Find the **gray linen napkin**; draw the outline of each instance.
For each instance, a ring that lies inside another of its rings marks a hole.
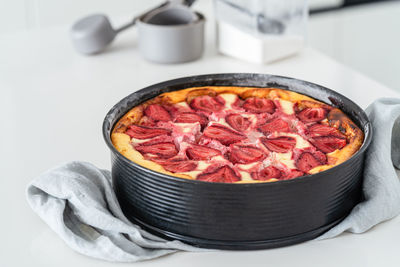
[[[373,102],[366,110],[366,112],[372,124],[373,132],[373,137],[372,142],[366,154],[364,172],[363,192],[365,200],[356,206],[346,218],[339,224],[318,238],[323,239],[334,237],[345,231],[356,233],[362,233],[379,223],[390,219],[396,216],[400,213],[400,183],[394,167],[400,169],[400,99],[381,98]]]
[[[141,229],[127,220],[121,211],[111,185],[111,176],[109,171],[99,169],[90,163],[74,161],[61,165],[42,174],[31,182],[27,188],[27,200],[34,211],[74,250],[88,256],[115,262],[132,262],[154,258],[180,250],[189,251],[201,251],[203,250],[182,243],[178,241],[167,241],[152,235]],[[379,223],[392,218],[400,213],[400,184],[391,160],[391,155],[396,166],[400,168],[400,125],[394,123],[400,115],[400,99],[379,99],[369,106],[366,110],[374,129],[374,137],[370,148],[367,153],[366,158],[363,189],[365,197],[365,201],[356,206],[347,218],[318,239],[330,238],[336,236],[345,231],[356,233],[364,232]]]
[[[119,262],[132,262],[155,258],[180,250],[191,251],[197,251],[202,250],[177,241],[167,241],[148,233],[132,223],[123,215],[111,185],[111,175],[109,171],[99,169],[92,164],[85,162],[73,161],[61,165],[42,174],[29,184],[27,190],[27,200],[34,211],[74,250],[85,255],[105,260]]]

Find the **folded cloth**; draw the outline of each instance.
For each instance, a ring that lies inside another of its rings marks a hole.
[[[366,154],[364,171],[363,192],[365,200],[354,207],[350,214],[339,224],[318,238],[323,239],[334,237],[345,231],[356,233],[362,233],[379,223],[390,219],[396,216],[400,213],[400,182],[393,165],[400,170],[400,99],[381,98],[373,102],[366,110],[366,112],[371,122],[373,130],[373,137],[369,148]]]
[[[88,256],[105,260],[119,262],[132,262],[155,258],[180,250],[191,251],[202,250],[177,241],[166,241],[147,232],[132,223],[123,215],[111,185],[111,173],[107,170],[102,170],[90,163],[74,161],[63,164],[40,175],[29,184],[27,190],[27,199],[33,210],[74,250]]]
[[[74,250],[88,256],[115,262],[132,262],[154,258],[180,250],[187,251],[203,251],[201,249],[190,246],[177,241],[166,241],[143,230],[126,219],[119,206],[111,184],[111,175],[109,171],[99,169],[90,163],[74,161],[61,165],[42,174],[31,182],[27,188],[27,200],[34,211]],[[372,123],[374,134],[373,140],[366,157],[363,188],[365,200],[354,208],[350,215],[342,222],[323,235],[319,239],[334,237],[345,231],[360,233],[383,221],[390,219],[400,213],[400,184],[391,160],[391,150],[394,162],[400,168],[400,125],[393,126],[395,121],[400,115],[400,99],[379,99],[367,108],[367,113]]]

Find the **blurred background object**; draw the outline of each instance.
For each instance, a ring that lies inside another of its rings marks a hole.
[[[175,1],[166,1],[150,10],[146,11],[140,15],[136,15],[128,22],[118,28],[114,29],[106,15],[102,14],[91,14],[84,17],[75,22],[72,26],[70,32],[71,39],[76,51],[85,55],[92,55],[101,53],[108,48],[111,43],[120,32],[128,29],[137,24],[139,33],[137,38],[139,42],[139,48],[143,57],[153,62],[166,63],[179,63],[191,61],[199,58],[203,54],[204,32],[204,16],[190,9],[191,4],[196,0]]]
[[[393,0],[308,0],[311,14],[308,25],[308,44],[340,62],[350,67],[358,70],[370,77],[392,88],[400,91],[400,52],[398,48],[400,44],[400,1]],[[77,19],[91,13],[107,13],[114,20],[115,26],[123,22],[135,15],[139,14],[138,10],[146,10],[162,2],[162,0],[118,0],[114,1],[100,0],[0,0],[0,42],[10,34],[63,25],[71,25]],[[205,5],[212,5],[213,0],[198,0],[194,6],[196,10]]]
[[[304,44],[305,38],[308,14],[307,0],[215,0],[215,15],[217,22],[217,30],[218,50],[223,54],[248,61],[258,63],[269,63],[292,55],[300,51]]]

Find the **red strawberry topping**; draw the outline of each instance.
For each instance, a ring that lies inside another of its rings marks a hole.
[[[262,150],[254,146],[248,145],[241,145],[233,144],[232,146],[231,144],[231,149],[229,159],[232,163],[236,163],[245,164],[263,160],[265,157],[265,155]]]
[[[240,132],[247,130],[251,123],[248,118],[246,118],[238,114],[230,114],[225,117],[226,122],[234,129]]]
[[[282,176],[282,172],[280,170],[273,166],[269,166],[265,168],[258,172],[255,172],[251,173],[252,178],[255,180],[261,180],[263,181],[268,180],[274,178],[278,179]]]
[[[158,136],[142,143],[139,144],[142,145],[151,145],[161,143],[169,143],[174,142],[174,138],[172,136],[168,135],[160,135],[162,136]]]
[[[143,116],[140,120],[138,124],[142,126],[151,127],[153,128],[156,127],[157,122],[150,118],[151,117]]]
[[[284,177],[284,180],[287,180],[299,177],[304,175],[305,174],[301,171],[297,170],[291,170],[291,172]]]
[[[248,98],[247,98],[243,104],[243,108],[247,111],[253,112],[256,113],[263,113],[267,112],[268,113],[272,113],[274,112],[276,107],[272,100],[267,99],[263,98],[252,97]]]
[[[312,169],[318,166],[323,165],[326,163],[326,157],[323,153],[319,152],[313,153],[309,152],[305,152],[301,154],[297,160],[296,165],[298,169],[304,172],[307,172]]]
[[[144,109],[142,118],[134,125],[130,125],[125,132],[131,139],[132,146],[147,159],[159,164],[167,171],[174,173],[184,173],[197,170],[191,174],[195,179],[202,181],[228,183],[233,183],[241,180],[243,171],[251,176],[253,180],[266,181],[272,179],[287,180],[306,175],[315,167],[327,164],[327,154],[347,146],[348,138],[340,130],[325,123],[330,107],[311,107],[302,109],[298,103],[294,105],[295,116],[284,112],[275,112],[280,105],[278,101],[257,97],[252,97],[245,99],[218,96],[215,92],[208,95],[195,96],[197,93],[187,98],[187,102],[179,103],[175,105],[150,104]],[[309,141],[296,147],[297,137],[291,134],[286,135],[282,133],[294,133]],[[271,152],[282,153],[290,152],[290,159],[282,158],[278,155],[274,156]],[[231,99],[235,102],[230,105],[225,105],[225,99]],[[264,168],[266,162],[272,162],[270,166]],[[204,165],[209,166],[205,169],[198,167]],[[286,163],[293,160],[295,165]]]
[[[190,105],[193,109],[208,112],[217,112],[222,110],[224,106],[225,103],[222,103],[222,100],[218,98],[213,97],[206,95],[202,96],[200,96],[195,98],[191,101]]]
[[[175,118],[174,122],[179,123],[192,123],[199,122],[202,127],[204,127],[207,125],[208,121],[207,117],[202,114],[200,114],[192,112],[182,112],[184,113],[179,113]]]
[[[197,165],[197,162],[186,160],[182,160],[178,161],[170,161],[163,164],[162,164],[164,168],[168,171],[175,173],[184,172],[188,172],[193,170],[196,169]]]
[[[326,118],[327,113],[326,109],[322,108],[305,108],[297,114],[297,116],[301,121],[305,123],[316,122],[320,121]]]
[[[161,128],[157,128],[142,126],[134,125],[130,125],[126,131],[125,133],[131,137],[131,138],[142,139],[147,139],[162,135],[166,135],[171,133],[171,131],[166,129]]]
[[[221,153],[219,150],[211,148],[206,146],[198,145],[192,145],[192,147],[188,148],[186,151],[188,158],[195,160],[208,160],[215,156],[221,155]]]
[[[150,154],[154,154],[160,157],[161,158],[169,158],[175,156],[178,152],[174,144],[173,143],[163,142],[165,143],[160,143],[149,145],[139,145],[135,147],[135,149],[143,154],[149,153]]]
[[[290,130],[289,124],[285,121],[279,118],[275,118],[260,126],[259,129],[260,131],[266,135],[267,135],[274,132],[289,132]]]
[[[325,153],[330,153],[338,149],[340,149],[344,147],[347,143],[346,139],[332,136],[318,136],[320,137],[315,137],[310,140],[310,141],[316,148]]]
[[[317,123],[313,125],[308,129],[310,138],[311,137],[322,136],[333,136],[341,138],[345,138],[346,136],[343,134],[337,129],[333,127],[330,127],[330,126]]]
[[[233,143],[238,142],[245,139],[245,136],[222,125],[214,124],[212,125],[207,127],[203,132],[204,136],[214,139],[218,140],[220,142],[224,145],[229,145]]]
[[[221,167],[220,167],[214,171],[209,173],[203,173],[197,176],[197,180],[212,182],[231,183],[236,182],[240,180],[240,177],[235,173],[233,169],[228,166],[223,166]]]
[[[292,137],[284,136],[279,136],[281,137],[272,138],[268,138],[264,137],[259,140],[271,151],[277,152],[280,153],[285,153],[294,148],[296,144],[296,139]]]
[[[167,110],[165,108],[158,104],[152,104],[148,106],[147,106],[145,110],[144,111],[145,115],[156,121],[169,121],[171,120],[171,116]]]

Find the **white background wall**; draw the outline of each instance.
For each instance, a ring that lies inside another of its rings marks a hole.
[[[392,88],[400,90],[400,1],[396,1],[350,8],[342,11],[337,11],[315,15],[310,19],[309,28],[309,44],[341,62],[354,68]],[[0,0],[0,36],[22,31],[29,31],[42,28],[52,27],[62,24],[70,25],[77,19],[85,15],[98,12],[108,14],[112,20],[131,17],[163,1],[160,0],[20,0]],[[341,4],[343,0],[309,0],[311,7],[333,6]],[[199,5],[213,0],[197,0]]]
[[[400,1],[394,1],[348,8],[344,10],[320,14],[312,17],[309,24],[309,44],[328,55],[345,64],[360,71],[378,81],[392,88],[400,91]]]

